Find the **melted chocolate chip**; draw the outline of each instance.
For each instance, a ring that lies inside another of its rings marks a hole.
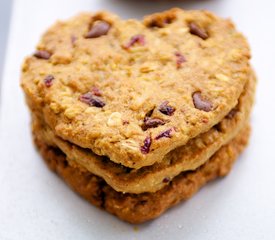
[[[179,52],[176,52],[175,54],[177,61],[176,59],[177,68],[180,68],[182,65],[182,63],[186,62],[186,58]]]
[[[99,22],[95,22],[88,33],[86,34],[85,38],[96,38],[107,34],[110,28],[111,27],[109,23],[105,21],[97,21]]]
[[[171,180],[170,179],[169,177],[165,177],[163,180],[163,183],[167,183]]]
[[[41,50],[37,50],[36,52],[35,50],[34,56],[40,59],[44,59],[47,60],[51,57],[51,53],[47,52],[49,51]]]
[[[46,87],[48,87],[52,86],[54,78],[54,76],[52,75],[47,75],[44,79],[44,83]]]
[[[130,40],[124,47],[125,49],[129,49],[131,47],[136,43],[137,43],[143,46],[144,44],[145,46],[145,39],[144,35],[138,34],[134,36],[130,39]]]
[[[203,29],[199,27],[196,23],[192,22],[189,25],[190,33],[199,37],[203,39],[204,40],[205,40],[209,37],[207,32]]]
[[[79,100],[91,106],[95,106],[96,107],[101,108],[105,106],[105,104],[101,98],[95,96],[90,92],[84,94],[79,97]]]
[[[142,126],[142,128],[145,132],[148,128],[155,128],[161,125],[164,125],[165,123],[162,119],[154,118],[145,117],[144,120],[144,122]]]
[[[140,147],[140,151],[144,154],[148,154],[150,150],[150,148],[152,141],[151,136],[147,136],[144,141],[143,144],[144,145]]]
[[[173,136],[171,134],[173,129],[171,128],[161,133],[155,137],[155,140],[158,140],[162,138],[170,138]]]
[[[193,100],[193,103],[195,107],[196,108],[203,111],[207,112],[211,111],[213,106],[212,107],[212,103],[202,97],[201,92],[195,92],[195,94],[194,92],[192,96]]]
[[[100,90],[98,90],[100,89],[96,87],[92,87],[91,92],[93,95],[98,96],[102,96],[102,94]]]
[[[175,108],[167,104],[169,103],[168,101],[164,101],[159,107],[159,111],[164,114],[170,116],[172,116],[175,111]]]

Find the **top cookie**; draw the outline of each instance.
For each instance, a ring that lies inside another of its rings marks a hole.
[[[42,112],[47,123],[60,137],[84,148],[89,148],[98,155],[106,155],[113,161],[132,168],[138,168],[149,165],[161,160],[170,151],[184,144],[190,139],[208,130],[222,119],[237,103],[245,84],[248,80],[250,71],[249,64],[250,52],[245,38],[235,30],[234,25],[228,20],[221,19],[206,11],[186,11],[178,9],[174,9],[165,12],[148,16],[141,22],[136,20],[123,20],[113,14],[102,12],[95,14],[81,14],[65,22],[58,22],[44,34],[36,52],[25,60],[22,72],[22,85],[25,91],[28,103],[34,111]]]

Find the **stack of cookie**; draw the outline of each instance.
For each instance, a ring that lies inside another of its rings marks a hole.
[[[170,207],[191,196],[202,186],[210,180],[227,174],[237,157],[246,145],[249,137],[249,117],[253,102],[255,87],[255,77],[249,63],[250,53],[248,45],[244,37],[236,31],[231,21],[222,19],[206,11],[186,11],[178,9],[174,9],[145,17],[143,21],[121,19],[117,16],[106,12],[81,14],[65,22],[58,22],[45,33],[34,54],[25,60],[22,71],[22,84],[31,113],[34,140],[44,159],[51,169],[56,172],[77,192],[95,205],[131,223],[140,223],[158,216]]]

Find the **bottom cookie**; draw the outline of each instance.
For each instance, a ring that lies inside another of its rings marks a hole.
[[[60,149],[48,145],[34,133],[34,140],[40,152],[50,169],[54,171],[64,179],[66,183],[87,200],[98,207],[102,208],[111,213],[117,216],[121,219],[131,223],[141,223],[150,220],[159,216],[166,210],[176,204],[191,197],[195,193],[205,184],[209,181],[221,176],[225,176],[230,170],[235,160],[247,144],[250,132],[250,128],[247,126],[228,144],[224,146],[213,155],[205,164],[194,171],[183,172],[172,180],[169,184],[160,190],[154,193],[149,193],[133,194],[117,192],[113,189],[101,178],[81,168],[71,167],[68,163],[64,154]]]

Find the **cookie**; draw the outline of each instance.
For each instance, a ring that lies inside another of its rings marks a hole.
[[[89,150],[81,148],[75,145],[61,139],[54,135],[53,131],[48,127],[42,119],[33,114],[33,131],[49,145],[55,146],[61,149],[66,156],[71,165],[77,164],[85,168],[90,172],[101,177],[116,191],[131,193],[154,192],[162,188],[183,171],[194,170],[207,161],[220,147],[228,143],[247,123],[253,102],[255,89],[255,77],[253,73],[244,91],[239,99],[238,105],[217,125],[208,131],[191,140],[184,146],[178,148],[167,154],[163,160],[150,166],[144,167],[137,170],[124,167],[118,164],[113,163],[105,157],[98,156]]]
[[[141,223],[157,217],[169,208],[190,197],[209,181],[219,177],[224,176],[229,172],[234,162],[243,149],[247,144],[249,136],[249,127],[247,126],[229,143],[219,150],[202,166],[194,171],[184,172],[176,177],[166,186],[160,190],[154,193],[131,194],[127,193],[125,194],[117,192],[102,179],[85,170],[70,166],[67,161],[65,156],[60,149],[48,146],[43,140],[36,136],[36,132],[33,133],[36,144],[47,164],[50,168],[63,178],[68,185],[78,193],[94,205],[103,209],[117,216],[121,219],[133,223]]]
[[[22,69],[22,85],[29,105],[33,111],[41,112],[46,122],[56,135],[65,140],[80,147],[89,149],[97,155],[106,156],[112,161],[127,167],[138,169],[161,161],[171,151],[186,144],[189,140],[209,130],[223,119],[236,105],[251,72],[249,64],[250,52],[246,40],[235,28],[231,21],[220,18],[206,11],[187,11],[179,9],[173,9],[165,12],[145,17],[144,21],[132,20],[122,20],[117,16],[106,12],[81,14],[67,21],[57,23],[44,34],[34,54],[26,59]]]

